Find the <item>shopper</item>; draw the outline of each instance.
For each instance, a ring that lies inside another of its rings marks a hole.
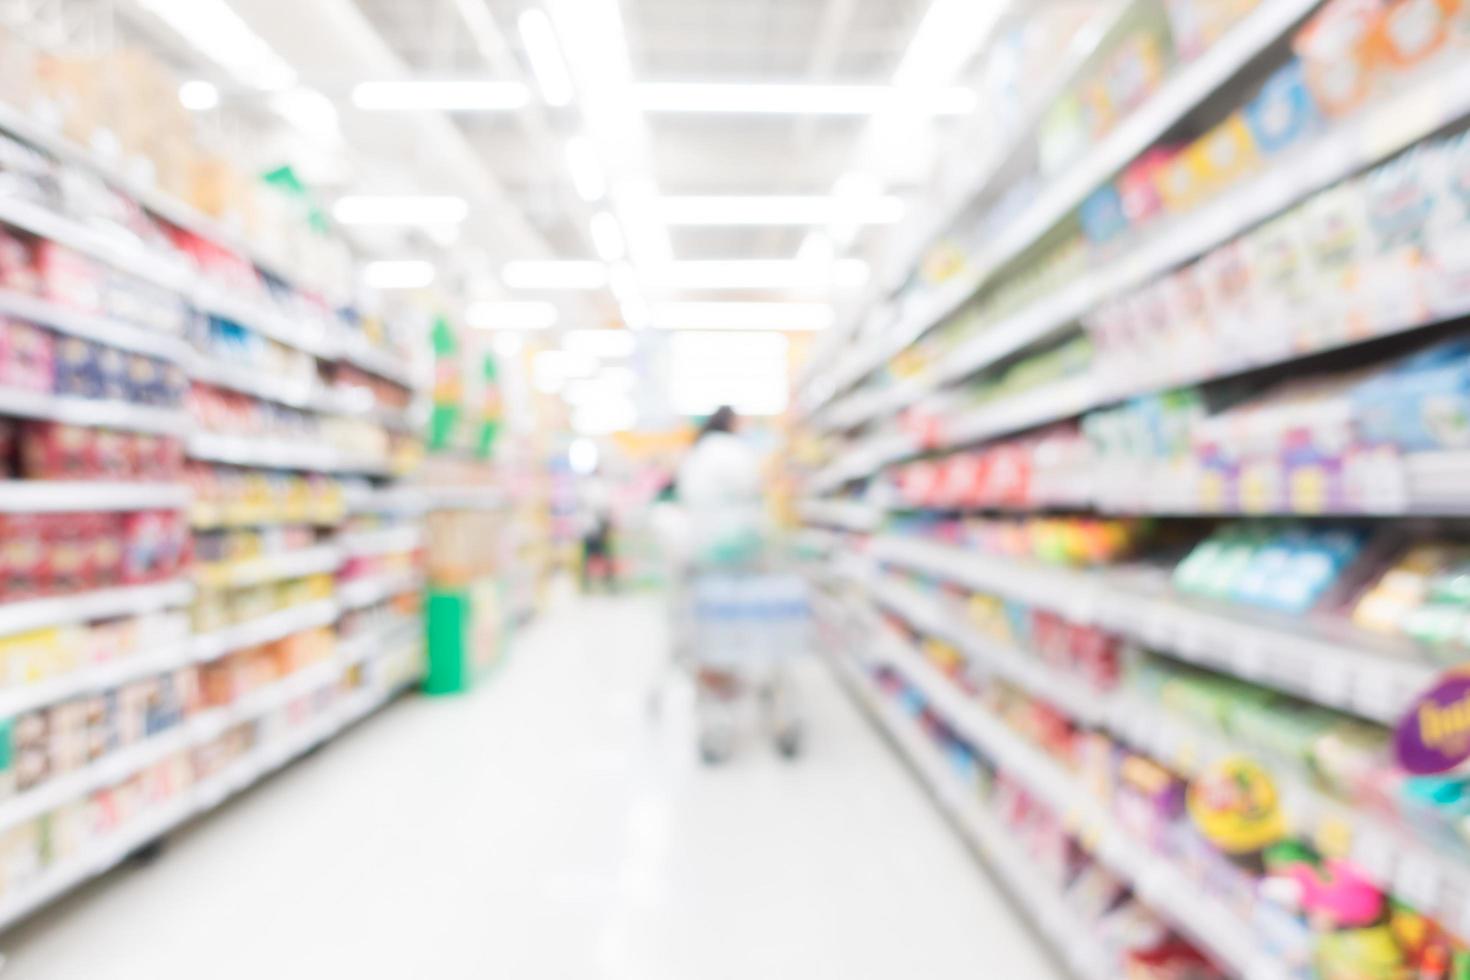
[[[689,557],[697,566],[750,564],[759,559],[763,540],[763,493],[757,453],[737,434],[739,418],[731,407],[722,406],[706,421],[677,475],[677,495],[688,517]]]
[[[589,593],[595,580],[608,592],[615,592],[617,583],[614,550],[614,524],[610,491],[605,480],[597,470],[583,478],[579,490],[580,519],[582,540],[581,586],[584,593]]]

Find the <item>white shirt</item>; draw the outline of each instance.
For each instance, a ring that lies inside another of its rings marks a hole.
[[[696,555],[707,553],[723,545],[748,539],[760,533],[763,513],[762,484],[758,455],[740,438],[729,433],[713,432],[701,437],[680,466],[677,492],[688,518],[690,543]]]

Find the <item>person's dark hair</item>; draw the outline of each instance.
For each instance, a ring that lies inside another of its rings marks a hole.
[[[737,419],[735,411],[729,406],[721,406],[706,420],[699,434],[700,438],[716,432],[729,434],[733,432]]]

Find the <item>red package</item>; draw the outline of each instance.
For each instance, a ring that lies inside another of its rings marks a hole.
[[[54,303],[84,312],[98,312],[102,309],[101,276],[96,265],[76,252],[48,240],[39,240],[34,249],[35,267],[40,279],[39,292]]]
[[[53,422],[26,422],[22,430],[21,449],[22,472],[27,479],[50,480],[86,479],[97,475],[96,430]]]
[[[88,515],[45,514],[43,574],[43,590],[49,594],[64,595],[86,590],[92,586],[90,578],[90,544],[87,537]]]
[[[1136,227],[1150,219],[1164,209],[1157,181],[1178,154],[1178,150],[1174,148],[1158,147],[1147,152],[1124,170],[1117,183],[1123,213],[1130,227]]]
[[[34,262],[32,240],[0,228],[0,288],[31,294],[37,292],[38,282]]]
[[[18,469],[15,459],[15,449],[16,427],[9,419],[0,419],[0,479],[9,479],[16,475]]]
[[[26,322],[0,318],[0,385],[30,391],[51,392],[54,382],[55,340],[50,332]]]
[[[111,430],[97,430],[93,442],[95,474],[99,477],[110,480],[123,480],[129,477],[131,470],[131,436]]]

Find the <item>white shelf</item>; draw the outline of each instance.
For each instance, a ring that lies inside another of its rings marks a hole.
[[[349,513],[387,513],[417,516],[426,513],[430,508],[430,496],[426,489],[415,486],[396,485],[382,488],[371,488],[363,486],[348,486],[346,505]]]
[[[110,752],[91,764],[70,773],[53,777],[36,787],[10,798],[0,805],[0,833],[94,791],[117,783],[146,767],[188,747],[191,743],[189,725],[180,724],[126,747]]]
[[[202,311],[250,330],[274,341],[323,359],[330,359],[335,355],[336,347],[324,333],[318,324],[303,325],[290,320],[270,306],[267,301],[259,301],[235,295],[208,280],[200,280],[189,294],[193,304]]]
[[[319,472],[344,472],[383,475],[389,471],[386,462],[357,460],[347,457],[329,445],[262,437],[197,433],[188,440],[188,453],[191,458],[230,465]]]
[[[206,812],[383,706],[402,690],[371,690],[343,698],[324,714],[309,721],[279,740],[256,748],[221,772],[186,789],[176,798],[139,817],[118,832],[97,841],[90,849],[44,872],[35,881],[0,900],[0,930],[8,928],[89,879],[108,871],[141,847],[157,839],[201,813]]]
[[[336,547],[324,545],[265,556],[247,561],[202,565],[196,567],[196,577],[200,585],[216,588],[239,588],[336,571],[344,561],[343,553]]]
[[[55,127],[48,125],[8,104],[0,103],[0,127],[23,141],[49,153],[65,164],[79,166],[101,176],[111,185],[162,219],[214,243],[246,255],[258,266],[266,269],[282,280],[291,281],[293,276],[284,270],[281,262],[247,241],[237,232],[151,184],[130,177],[123,172],[127,161],[96,152],[73,141]],[[183,290],[189,274],[179,270],[177,283],[164,282],[158,283]],[[133,261],[126,255],[122,261]],[[149,275],[141,276],[154,282]]]
[[[1240,754],[1243,746],[1232,744],[1223,732],[1205,730],[1128,691],[1101,692],[1029,654],[978,634],[913,589],[888,580],[873,588],[874,599],[894,610],[921,632],[941,638],[965,652],[969,662],[984,672],[996,674],[1090,726],[1104,728],[1182,774],[1197,774],[1216,761]],[[1470,907],[1470,864],[1365,811],[1321,793],[1308,781],[1301,760],[1274,759],[1273,775],[1282,794],[1284,809],[1296,833],[1311,839],[1350,830],[1350,855],[1379,887],[1396,894],[1444,922],[1459,922]],[[1244,750],[1261,757],[1263,749],[1249,745]]]
[[[884,729],[947,816],[980,856],[987,869],[1001,882],[1072,975],[1087,980],[1103,980],[1116,975],[1117,963],[1110,963],[1107,950],[1089,936],[1089,928],[1065,902],[1057,887],[1038,876],[1027,856],[995,818],[981,804],[975,787],[966,785],[946,763],[913,720],[872,691],[872,683],[844,654],[836,653],[830,657],[849,690],[867,710],[871,718]]]
[[[102,315],[74,311],[49,300],[8,289],[0,289],[0,315],[27,321],[66,335],[98,343],[123,351],[144,355],[175,363],[183,363],[189,355],[188,345],[180,338],[144,326],[136,325]]]
[[[201,744],[218,737],[229,729],[272,712],[298,699],[339,681],[343,672],[341,663],[334,657],[299,670],[287,677],[242,696],[230,705],[208,710],[190,719],[187,723],[193,744]]]
[[[108,690],[135,680],[169,672],[194,663],[192,640],[182,638],[166,646],[146,653],[139,652],[107,662],[88,666],[66,674],[35,683],[13,685],[0,690],[0,719],[11,718],[25,712],[87,694]]]
[[[1261,5],[1200,56],[1178,67],[1159,90],[1099,142],[1088,156],[1068,167],[1052,180],[1020,215],[989,240],[985,250],[960,277],[929,295],[909,301],[919,307],[870,344],[855,348],[849,360],[836,371],[835,394],[861,380],[938,323],[952,315],[986,283],[1082,203],[1086,197],[1142,153],[1314,9],[1319,0],[1277,0]]]
[[[1105,300],[1136,287],[1238,235],[1315,192],[1376,163],[1470,114],[1470,62],[1427,78],[1413,88],[1368,107],[1280,159],[1272,159],[1264,172],[1200,209],[1138,234],[1141,240],[1117,260],[1101,266],[1006,319],[985,328],[920,375],[886,389],[857,392],[830,408],[822,422],[833,428],[851,428],[895,412],[1064,328]],[[1220,375],[1292,360],[1361,340],[1304,351],[1287,351],[1224,370],[1181,371],[1164,361],[1157,365],[1164,370],[1151,379],[1130,379],[1124,384],[1096,383],[1096,397],[1079,410],[1161,388],[1209,380]],[[1379,336],[1416,329],[1459,315],[1464,310],[1445,310],[1426,321],[1413,321],[1380,331]],[[1061,406],[1041,422],[1076,414]]]
[[[422,587],[424,578],[418,570],[392,573],[340,584],[338,590],[339,601],[344,609],[361,608]]]
[[[243,623],[198,635],[194,638],[194,656],[197,661],[210,661],[236,650],[272,642],[303,631],[330,625],[336,621],[340,613],[338,605],[334,600],[322,600],[289,608]]]
[[[1248,923],[1236,916],[1225,904],[1209,896],[1164,856],[1156,855],[1131,837],[1098,800],[1091,796],[1069,771],[1000,722],[898,638],[888,633],[873,654],[890,663],[923,692],[938,713],[1077,830],[1078,839],[1096,842],[1092,852],[1100,861],[1129,882],[1139,898],[1237,976],[1254,980],[1278,980],[1285,975],[1261,946]]]
[[[190,379],[291,407],[309,410],[319,407],[324,392],[314,380],[303,383],[271,374],[265,367],[245,364],[234,364],[215,358],[196,354],[188,361]]]
[[[119,512],[149,510],[172,511],[185,509],[191,504],[191,491],[181,484],[163,484],[74,481],[35,481],[9,480],[0,482],[0,513],[30,513]]]
[[[396,617],[386,624],[357,635],[346,637],[339,640],[337,654],[346,668],[368,660],[392,647],[398,642],[421,637],[424,628],[422,618],[415,616]]]
[[[81,224],[71,218],[59,215],[44,206],[15,197],[0,197],[0,224],[7,224],[34,235],[51,240],[159,287],[181,294],[186,295],[191,272],[185,264],[172,258],[153,254],[142,243],[121,229],[108,233]]]
[[[83,623],[105,619],[138,616],[189,603],[194,595],[194,588],[191,582],[174,581],[156,584],[113,588],[70,595],[0,603],[0,636],[7,636],[32,630]]]
[[[400,358],[373,345],[358,335],[345,333],[338,355],[339,359],[361,370],[392,382],[402,387],[411,389],[417,387],[413,370]]]
[[[1094,623],[1172,656],[1384,724],[1393,725],[1413,698],[1428,687],[1441,670],[1398,644],[1375,645],[1373,638],[1347,632],[1331,636],[1304,628],[1293,618],[1264,616],[1251,610],[1209,605],[1166,593],[1153,595],[1131,588],[1113,576],[1036,565],[1027,561],[990,557],[939,544],[884,537],[873,542],[872,557],[975,589],[1051,610],[1079,623]]]
[[[177,436],[183,435],[189,427],[189,417],[181,410],[137,405],[125,402],[68,397],[7,387],[0,387],[0,416],[8,416],[55,421],[73,425]]]
[[[809,499],[801,502],[798,508],[800,516],[809,523],[853,532],[866,533],[876,530],[882,523],[884,515],[880,508],[856,502],[830,501]]]
[[[344,553],[350,556],[373,556],[409,552],[424,546],[424,533],[422,527],[415,525],[397,527],[339,535],[338,542]]]

